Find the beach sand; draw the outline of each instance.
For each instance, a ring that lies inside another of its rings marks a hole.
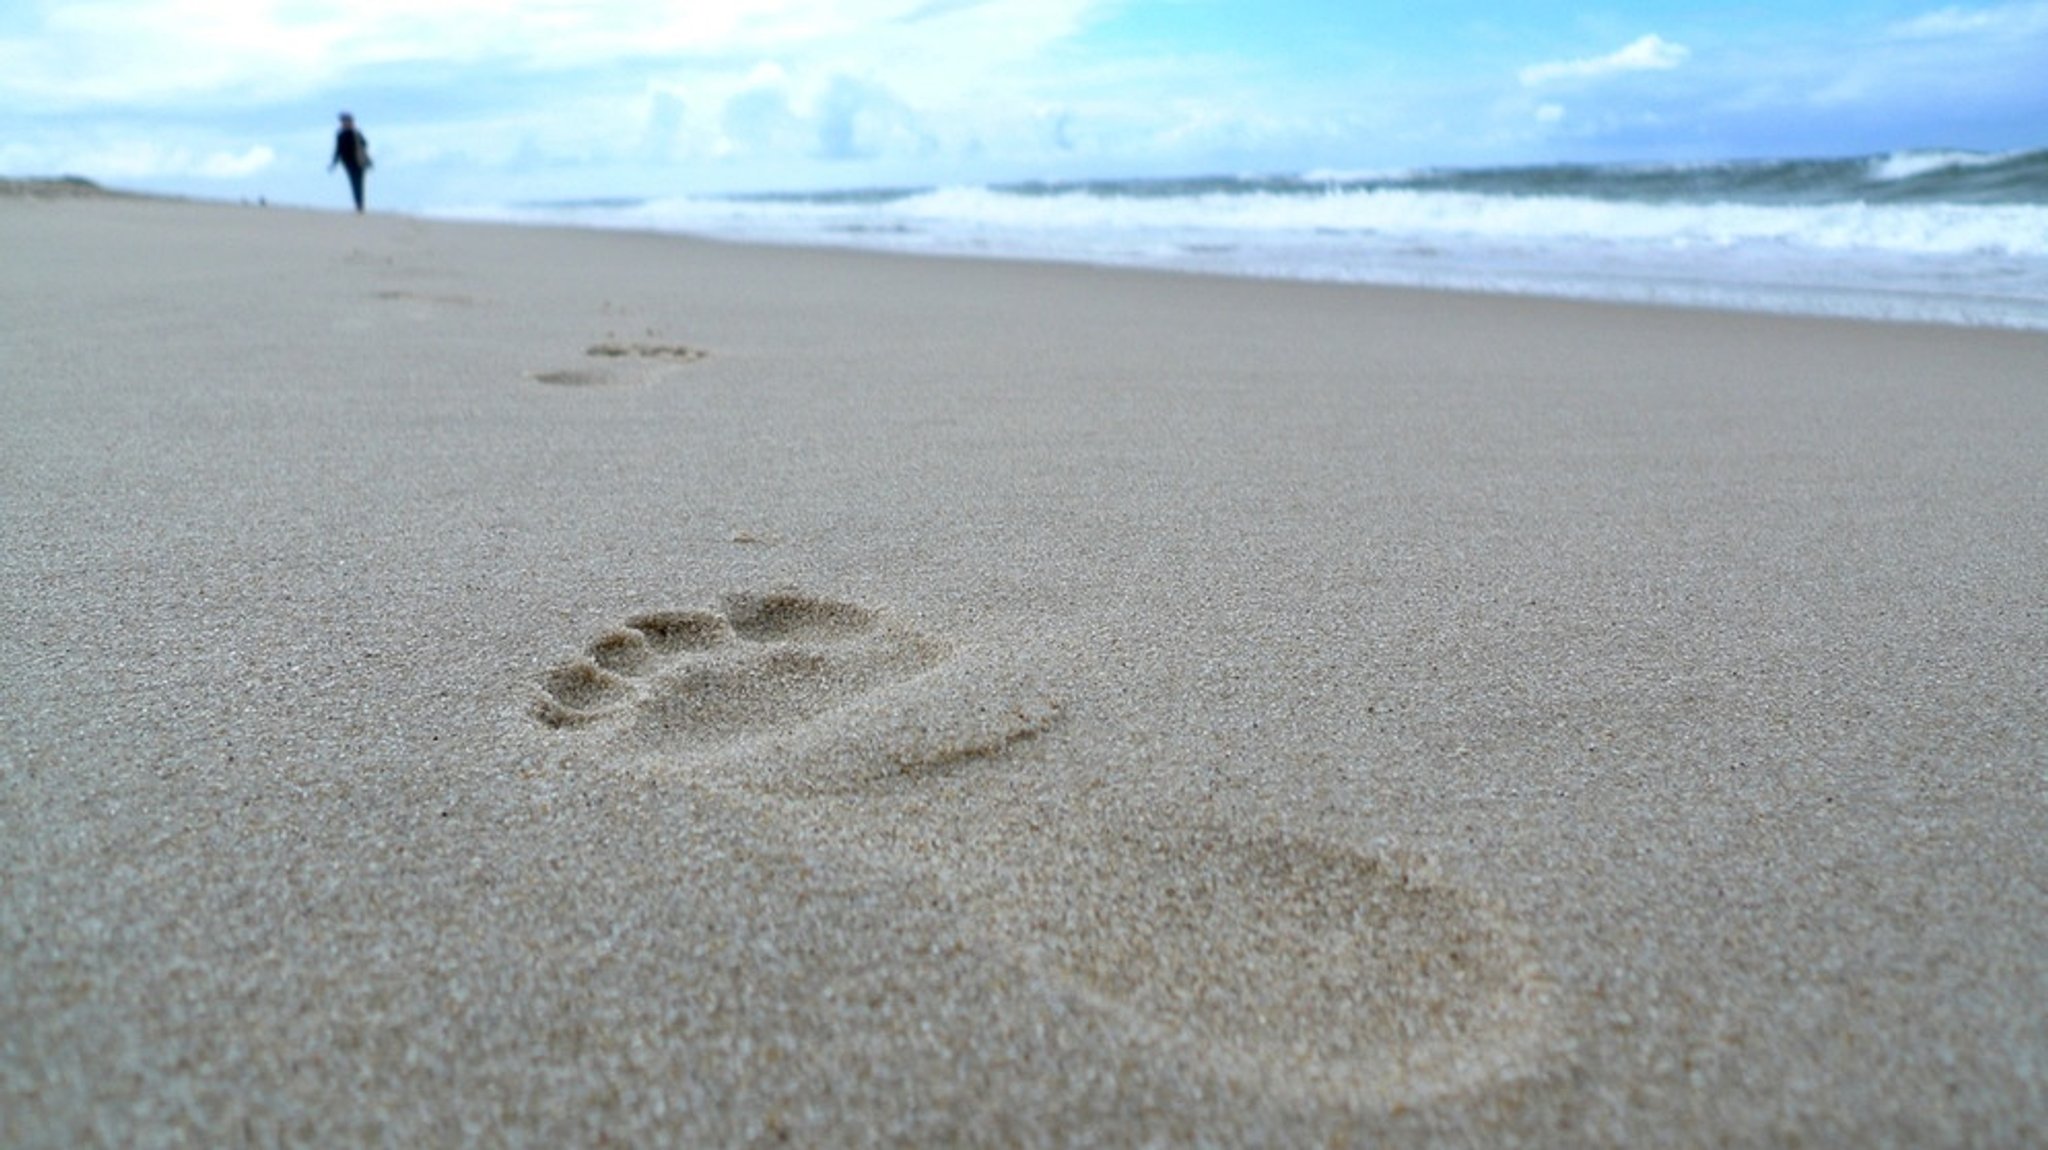
[[[2020,1145],[2048,1135],[2048,337],[868,254],[133,199],[0,197],[0,1145],[939,1144]]]

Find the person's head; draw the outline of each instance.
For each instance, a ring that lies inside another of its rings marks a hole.
[[[339,117],[340,123],[346,127],[353,126],[353,119],[351,114],[347,112],[340,112]]]

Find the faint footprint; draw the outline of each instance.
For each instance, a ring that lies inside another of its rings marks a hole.
[[[1363,853],[1323,843],[1129,815],[1088,819],[1084,826],[981,827],[966,852],[964,911],[984,921],[1011,948],[1058,972],[1156,1047],[1277,1094],[1387,1107],[1530,1073],[1555,1043],[1554,992],[1531,942],[1497,906],[1435,878],[1424,861],[1395,851]]]
[[[589,346],[585,353],[587,358],[607,362],[609,366],[580,367],[529,373],[536,382],[560,386],[592,386],[644,382],[661,374],[664,368],[698,361],[708,357],[708,352],[683,345],[656,343],[627,343],[607,341]]]

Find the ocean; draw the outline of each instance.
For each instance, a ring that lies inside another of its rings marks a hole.
[[[1085,181],[483,205],[430,212],[442,217],[677,232],[732,240],[867,248],[920,254],[1064,261],[1240,276],[1364,283],[2048,331],[2048,150],[1996,154],[1929,150],[1850,158],[1667,165],[1578,165]]]

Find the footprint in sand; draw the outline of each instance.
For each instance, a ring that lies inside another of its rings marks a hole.
[[[983,675],[953,647],[853,604],[787,591],[727,595],[718,611],[670,611],[638,615],[592,641],[582,655],[548,672],[533,711],[546,726],[600,728],[625,751],[698,766],[703,784],[800,794],[847,791],[887,778],[933,773],[992,756],[1047,729],[1059,706],[1015,674]],[[989,707],[991,688],[1023,701]],[[916,693],[890,692],[913,679],[920,681]]]
[[[944,655],[941,646],[912,632],[883,625],[872,612],[854,605],[788,592],[726,596],[722,611],[675,611],[640,614],[593,640],[583,656],[549,672],[536,713],[552,726],[582,725],[608,719],[627,719],[646,739],[667,749],[711,749],[745,734],[807,720],[847,699],[926,669]]]
[[[1020,778],[1013,770],[961,776],[968,764],[1024,766],[1061,713],[1042,684],[853,604],[780,591],[728,596],[718,611],[660,612],[633,617],[545,675],[533,713],[543,724],[613,741],[609,749],[675,766],[706,786],[750,792],[755,812],[885,869],[928,877],[999,954],[1015,957],[1121,1022],[1133,1041],[1158,1054],[1276,1093],[1348,1105],[1391,1106],[1529,1074],[1555,1044],[1553,991],[1530,940],[1497,905],[1437,878],[1415,857],[1192,823],[1157,813],[1096,809],[1052,815],[1026,791],[995,804],[968,801]]]
[[[586,348],[586,358],[606,363],[610,366],[590,366],[529,373],[536,382],[560,386],[589,386],[641,382],[661,374],[664,369],[705,359],[709,354],[701,349],[675,344],[606,341]]]
[[[459,307],[470,307],[476,304],[475,298],[464,294],[423,292],[399,289],[389,289],[376,291],[374,297],[382,301],[416,304],[432,304]]]
[[[1009,848],[972,864],[984,876],[966,901],[1003,941],[1069,980],[1156,1050],[1273,1093],[1337,1104],[1388,1107],[1529,1075],[1554,1044],[1553,987],[1539,965],[1533,944],[1502,911],[1477,895],[1435,879],[1426,860],[1392,851],[1365,852],[1296,838],[1199,825],[1147,813],[1097,821],[1087,836],[1045,827],[983,832]]]

